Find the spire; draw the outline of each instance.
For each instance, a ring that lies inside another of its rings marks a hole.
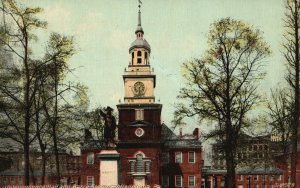
[[[140,9],[141,5],[137,6],[139,7],[138,18],[138,26],[141,26],[141,14]]]
[[[144,34],[143,27],[142,29],[141,22],[141,13],[140,9],[141,5],[141,1],[139,5],[138,4],[139,9],[138,14],[138,24],[137,28],[135,32],[137,34],[138,32],[142,32],[140,33]]]

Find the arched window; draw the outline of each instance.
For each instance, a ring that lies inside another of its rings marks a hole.
[[[132,174],[150,174],[151,172],[151,161],[148,157],[147,159],[144,154],[139,152],[134,157],[134,158],[129,159],[129,172]]]
[[[140,64],[142,63],[142,58],[141,57],[142,53],[143,52],[139,51],[137,53],[138,58],[137,59],[137,63]]]
[[[134,57],[134,52],[132,52],[132,63],[133,65]]]
[[[142,154],[137,154],[136,157],[136,162],[137,160],[136,167],[136,171],[139,172],[144,172],[144,163]]]

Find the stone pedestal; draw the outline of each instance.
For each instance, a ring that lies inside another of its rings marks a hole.
[[[145,186],[145,176],[134,176],[134,181],[133,185],[136,186],[140,186],[141,187]]]
[[[99,153],[97,155],[98,158],[100,158],[100,182],[99,186],[111,186],[118,185],[119,183],[119,161],[120,155],[116,150],[112,149],[107,149],[109,150],[103,150]]]

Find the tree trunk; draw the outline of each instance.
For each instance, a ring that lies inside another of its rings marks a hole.
[[[42,180],[41,184],[44,185],[45,183],[46,168],[46,155],[45,150],[46,149],[42,150]]]
[[[30,117],[30,91],[30,75],[28,61],[28,37],[26,33],[27,32],[25,28],[24,35],[25,44],[24,49],[24,61],[23,61],[25,69],[25,78],[24,97],[24,144],[24,148],[25,172],[25,185],[28,186],[30,182],[29,169],[30,171],[30,161],[29,157],[30,153],[29,152],[30,146],[29,137]]]
[[[29,186],[29,181],[30,183],[29,178],[30,178],[29,171],[29,164],[30,166],[29,162],[30,164],[29,157],[29,142],[28,135],[27,137],[25,133],[24,146],[24,168],[25,180],[24,182],[26,186]],[[26,128],[25,131],[26,133]]]
[[[56,175],[57,185],[60,185],[60,168],[59,155],[57,143],[56,130],[56,126],[53,126],[53,134],[54,150],[55,155],[56,169]]]
[[[59,155],[57,141],[57,133],[56,129],[58,122],[58,79],[59,81],[58,74],[58,68],[56,60],[54,63],[55,67],[54,72],[55,70],[55,78],[54,82],[55,98],[54,115],[52,116],[54,116],[52,128],[54,148],[55,154],[56,167],[57,185],[60,185],[60,166]]]
[[[295,183],[295,187],[297,187],[296,182],[296,177],[297,157],[297,143],[298,137],[299,117],[299,67],[299,30],[298,32],[299,27],[298,18],[299,20],[298,11],[298,1],[294,0],[295,12],[294,16],[295,26],[295,75],[295,79],[294,88],[295,86],[294,94],[295,100],[293,118],[292,138],[292,142],[291,163],[291,183]]]
[[[235,173],[235,151],[236,145],[233,139],[232,140],[232,136],[229,136],[225,139],[227,139],[225,149],[226,157],[225,155],[226,160],[227,178],[227,182],[226,180],[227,185],[225,185],[225,187],[230,188],[234,188],[236,187],[235,182],[236,182],[235,179],[236,174]]]

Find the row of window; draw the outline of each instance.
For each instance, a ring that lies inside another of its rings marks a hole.
[[[180,175],[175,175],[174,178],[174,183],[175,187],[183,187],[183,177]],[[192,175],[188,176],[188,187],[190,188],[194,188],[196,185],[196,177]],[[163,187],[168,187],[170,184],[170,177],[168,176],[164,176],[163,175],[162,180]]]
[[[23,177],[21,176],[17,177],[4,177],[1,179],[0,177],[0,185],[3,184],[9,184],[7,183],[12,184],[18,184],[16,183],[21,184],[23,184]]]
[[[268,175],[251,175],[253,176],[245,175],[239,175],[239,181],[248,180],[248,178],[250,178],[254,180],[254,181],[258,181],[259,179],[263,180],[267,180]],[[282,179],[282,175],[277,175],[276,177],[277,181],[281,181]],[[276,176],[272,175],[268,177],[270,178],[269,179],[270,181],[274,181],[274,177]]]
[[[142,56],[142,52],[140,51],[138,51],[137,54],[138,57]],[[148,53],[146,51],[144,53],[146,59],[148,57]],[[134,58],[134,52],[132,52],[132,58]]]
[[[175,175],[174,178],[174,183],[175,187],[183,187],[183,177],[180,175]],[[190,188],[194,188],[196,185],[196,177],[194,175],[190,175],[189,177],[188,175],[188,187]],[[163,175],[162,180],[163,187],[168,187],[170,184],[170,177],[168,176],[164,176]],[[93,187],[94,185],[94,177],[92,176],[87,176],[87,183],[88,187]]]
[[[192,152],[188,152],[188,163],[195,163],[196,161],[196,159],[195,152],[191,151]],[[183,161],[182,152],[175,152],[175,163],[183,163]]]
[[[260,185],[262,186],[258,185],[254,184],[256,185],[253,185],[253,188],[276,188],[281,186],[279,185],[271,185],[273,184],[269,185]],[[246,185],[248,186],[238,185],[238,188],[247,188],[250,186]]]
[[[141,60],[142,52],[140,51],[138,51],[137,54],[138,58],[137,59],[137,63],[140,64],[142,63],[142,58]],[[146,53],[144,54],[146,61],[148,57],[148,53],[147,52],[143,52]],[[134,58],[134,52],[132,52],[132,62]]]
[[[196,159],[195,152],[191,151],[192,152],[188,152],[188,163],[195,163],[196,161]],[[183,163],[183,159],[182,152],[175,152],[175,161],[173,162],[178,163]],[[87,164],[94,164],[94,153],[89,153],[87,156]],[[165,157],[165,162],[168,163],[170,162],[169,157],[170,159],[169,153],[166,153],[165,155],[166,159]]]

